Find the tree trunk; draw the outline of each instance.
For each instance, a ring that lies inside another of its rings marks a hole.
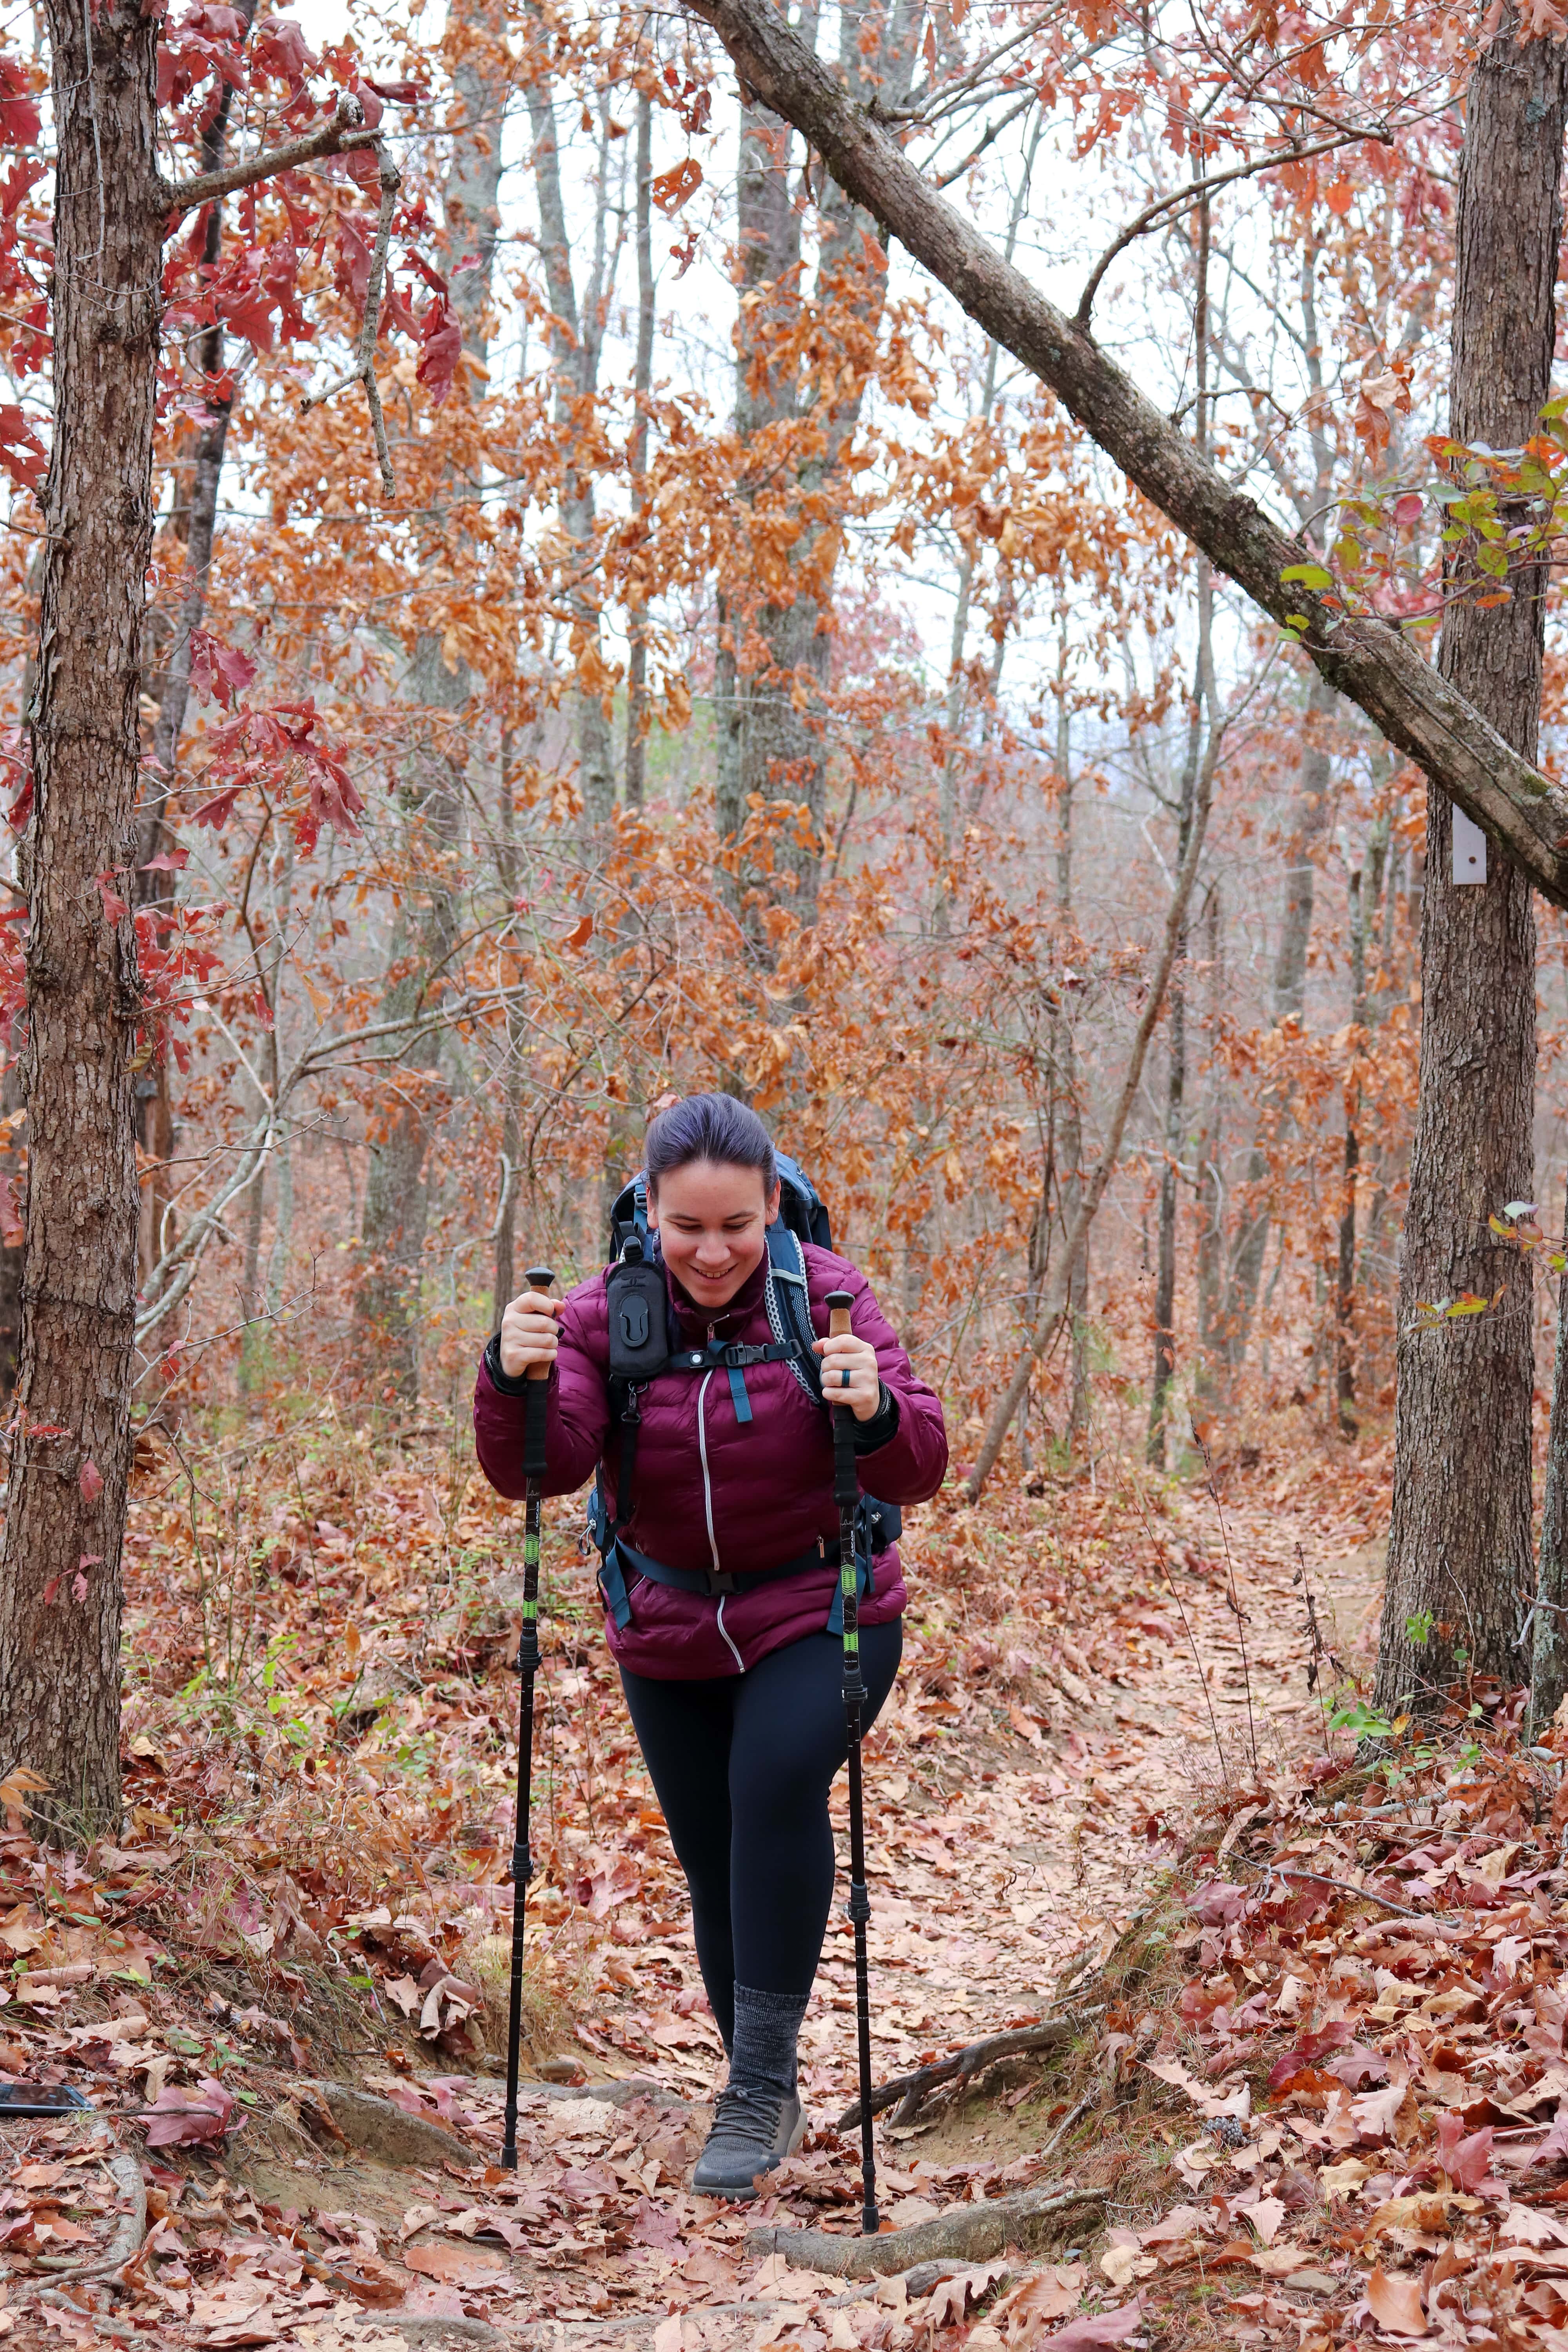
[[[0,1558],[0,1739],[6,1766],[26,1766],[49,1785],[36,1811],[71,1837],[118,1824],[121,1552],[130,1455],[130,1391],[135,1295],[137,1198],[132,1066],[139,998],[130,914],[110,918],[97,880],[132,864],[140,761],[138,704],[153,510],[151,486],[163,218],[156,179],[155,19],[132,0],[106,0],[91,17],[62,2],[48,8],[57,149],[53,315],[56,414],[44,508],[47,538],[35,694],[28,719],[37,802],[26,844],[29,1036],[23,1063],[31,1159],[23,1322],[7,1516]]]
[[[1335,1384],[1337,1416],[1342,1434],[1350,1440],[1358,1433],[1355,1413],[1355,1359],[1353,1321],[1356,1279],[1356,1190],[1360,1162],[1359,1063],[1363,1051],[1366,1019],[1366,908],[1362,868],[1357,868],[1350,875],[1348,894],[1351,961],[1351,1059],[1344,1084],[1343,1190],[1338,1237]]]
[[[655,293],[651,231],[651,100],[646,92],[639,93],[637,103],[635,219],[638,299],[634,386],[637,413],[628,457],[633,510],[639,515],[645,511],[655,317]],[[647,682],[647,635],[646,608],[640,593],[630,613],[625,790],[627,807],[641,807],[646,792],[646,748],[648,725]]]
[[[1195,1389],[1205,1412],[1214,1403],[1219,1388],[1215,1366],[1226,1358],[1222,1328],[1225,1313],[1224,1248],[1224,1202],[1220,1173],[1222,1149],[1222,1088],[1220,1041],[1223,998],[1223,961],[1221,944],[1221,896],[1217,882],[1210,882],[1205,912],[1208,1006],[1207,1049],[1210,1073],[1203,1122],[1198,1142],[1196,1268],[1199,1343]]]
[[[399,1060],[411,1082],[398,1086],[384,1131],[372,1139],[361,1229],[362,1269],[355,1291],[353,1322],[361,1372],[387,1400],[416,1405],[419,1391],[423,1262],[430,1204],[431,1097],[443,1041],[433,1028],[414,1037]],[[460,831],[460,778],[469,731],[459,722],[474,700],[474,677],[463,661],[448,667],[437,632],[421,631],[400,686],[401,698],[415,710],[449,713],[453,721],[416,750],[402,798],[409,861],[421,887],[422,905],[406,897],[394,935],[383,1018],[412,1021],[441,990],[458,925],[451,864]],[[460,51],[452,68],[458,106],[443,196],[443,219],[450,263],[469,258],[478,266],[452,272],[453,301],[461,320],[465,351],[482,366],[489,353],[485,324],[498,232],[505,82],[498,71],[505,58],[500,19],[479,0],[449,30]],[[460,396],[469,397],[470,376],[459,371]]]
[[[173,906],[176,877],[169,868],[149,864],[169,848],[166,812],[177,769],[179,745],[188,708],[195,635],[205,618],[215,539],[219,492],[233,403],[232,381],[225,368],[226,339],[221,320],[215,317],[205,328],[197,346],[206,416],[195,436],[184,536],[185,559],[180,606],[163,671],[153,737],[152,772],[140,812],[133,897],[137,908]],[[137,1144],[149,1162],[141,1181],[139,1210],[139,1265],[142,1283],[175,1237],[168,1166],[174,1150],[174,1124],[166,1046],[136,1082]],[[216,170],[223,162],[233,95],[233,86],[226,81],[202,143],[202,170]],[[203,263],[208,272],[216,269],[222,248],[223,205],[209,206],[204,236]],[[258,0],[240,0],[237,10],[247,37]]]
[[[540,241],[551,305],[550,342],[555,371],[554,416],[557,428],[582,439],[591,433],[591,409],[596,392],[604,329],[603,310],[609,295],[605,268],[607,141],[602,138],[595,209],[595,263],[579,300],[561,179],[557,127],[547,68],[542,66],[529,78],[526,93],[533,142],[533,171],[540,217]],[[593,476],[581,470],[574,456],[567,461],[559,504],[562,529],[574,551],[564,595],[572,616],[570,641],[580,683],[573,698],[579,757],[579,780],[589,829],[597,831],[608,824],[615,806],[615,772],[610,724],[602,707],[606,672],[600,649],[599,609],[592,585],[595,509]],[[530,18],[538,32],[543,22],[531,6]]]
[[[1184,1132],[1188,934],[1184,917],[1171,976],[1164,1166],[1161,1187],[1150,1423],[1145,1454],[1152,1465],[1164,1468],[1167,1397],[1174,1375],[1177,1189]],[[1195,570],[1199,645],[1178,809],[1177,867],[1184,866],[1192,829],[1202,748],[1205,701],[1212,677],[1212,573],[1207,559],[1200,554]],[[1201,453],[1207,445],[1208,281],[1210,209],[1206,196],[1198,206],[1194,317],[1195,444]],[[1201,181],[1204,168],[1201,142],[1194,142],[1191,174]],[[1207,715],[1211,730],[1217,717],[1211,699]]]
[[[721,759],[717,814],[721,833],[731,841],[749,819],[753,796],[766,806],[805,806],[804,839],[785,828],[773,846],[773,871],[789,878],[784,888],[762,872],[740,877],[740,893],[783,897],[806,923],[814,919],[821,872],[827,778],[827,715],[824,704],[831,645],[832,511],[841,477],[841,459],[858,425],[868,373],[847,334],[840,344],[849,389],[820,404],[821,452],[797,466],[795,478],[805,516],[783,587],[742,603],[731,587],[724,601],[715,696],[721,742],[729,736],[729,757]],[[792,355],[780,362],[777,348],[799,311],[802,213],[790,190],[791,132],[787,123],[755,102],[742,105],[737,197],[740,308],[736,339],[736,431],[744,446],[805,414],[816,389]],[[887,275],[872,217],[834,181],[820,196],[822,232],[816,290],[818,309],[847,310],[864,350],[874,345],[886,297]],[[922,15],[921,0],[900,0],[885,16],[848,0],[839,10],[839,73],[856,105],[901,102],[910,82]]]
[[[1550,1427],[1542,1509],[1532,1646],[1530,1723],[1532,1735],[1538,1738],[1552,1721],[1568,1691],[1568,1274],[1560,1276]]]
[[[1164,1132],[1164,1162],[1160,1191],[1150,1422],[1144,1452],[1151,1465],[1164,1467],[1167,1399],[1175,1366],[1174,1309],[1176,1277],[1177,1187],[1184,1133],[1184,1097],[1186,1075],[1186,982],[1188,939],[1184,921],[1178,940],[1169,988],[1168,1067]],[[1194,696],[1179,801],[1177,865],[1184,861],[1192,827],[1201,751],[1206,658],[1200,657],[1194,683]],[[1207,563],[1199,558],[1200,633],[1206,642],[1212,600]]]
[[[1321,676],[1313,674],[1307,692],[1303,744],[1287,857],[1279,933],[1271,988],[1270,1018],[1276,1030],[1302,1017],[1315,904],[1315,853],[1328,827],[1331,806],[1329,730],[1338,698]],[[1249,1154],[1247,1177],[1248,1208],[1236,1246],[1226,1315],[1226,1345],[1229,1367],[1234,1372],[1244,1362],[1273,1216],[1267,1192],[1272,1170],[1268,1153],[1259,1138]]]
[[[1436,792],[1430,798],[1422,943],[1423,1007],[1419,1096],[1400,1281],[1394,1502],[1377,1680],[1378,1706],[1431,1707],[1458,1676],[1516,1675],[1513,1643],[1531,1584],[1532,1349],[1530,1260],[1495,1244],[1486,1220],[1511,1199],[1531,1197],[1535,1048],[1534,919],[1529,883],[1514,866],[1501,864],[1481,886],[1452,880],[1453,803]],[[1472,72],[1457,206],[1450,430],[1458,439],[1516,448],[1532,434],[1551,389],[1567,59],[1547,40],[1517,46],[1512,11]],[[1528,761],[1535,758],[1542,669],[1545,571],[1530,566],[1513,574],[1510,600],[1486,609],[1468,601],[1448,604],[1440,649],[1440,670]],[[1491,1295],[1503,1283],[1506,1298],[1494,1312],[1422,1328],[1417,1307],[1468,1290]],[[1474,590],[1474,575],[1456,574],[1449,591]]]

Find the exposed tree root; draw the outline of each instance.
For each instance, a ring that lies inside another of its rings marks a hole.
[[[870,2106],[873,2116],[900,2104],[901,2122],[910,2121],[928,2093],[947,2083],[979,2073],[994,2062],[1015,2054],[1052,2050],[1074,2040],[1100,2010],[1080,2011],[979,2041],[939,2061],[873,2089]],[[858,2128],[861,2118],[861,2104],[858,2099],[837,2117],[837,2130],[848,2133]]]
[[[50,2273],[50,2284],[106,2279],[124,2267],[141,2250],[147,2234],[147,2195],[138,2158],[122,2149],[104,2159],[106,2168],[119,2190],[130,2200],[130,2209],[121,2218],[108,2253],[87,2262],[45,2254],[35,2257],[37,2268]]]
[[[774,2224],[750,2230],[744,2244],[748,2256],[781,2255],[788,2264],[845,2278],[864,2278],[911,2271],[916,2264],[950,2257],[971,2263],[994,2258],[1010,2246],[1027,2247],[1054,2234],[1055,2217],[1077,2208],[1101,2201],[1110,2194],[1106,2189],[1027,2190],[1011,2197],[963,2207],[930,2221],[868,2238]]]

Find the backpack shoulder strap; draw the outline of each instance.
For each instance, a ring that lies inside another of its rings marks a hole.
[[[812,1347],[815,1336],[811,1322],[806,1271],[803,1246],[796,1234],[779,1219],[766,1229],[768,1265],[765,1284],[765,1300],[770,1327],[777,1342],[791,1345],[790,1370],[814,1403],[822,1404],[820,1365]]]

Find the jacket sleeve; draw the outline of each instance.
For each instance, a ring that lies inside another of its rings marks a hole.
[[[548,1496],[571,1493],[585,1483],[601,1457],[610,1418],[603,1343],[605,1329],[603,1283],[601,1276],[570,1292],[563,1305],[559,1354],[548,1383],[546,1471],[542,1490]],[[522,1383],[492,1379],[489,1348],[479,1366],[474,1402],[476,1450],[481,1469],[493,1488],[511,1499],[521,1499],[526,1491],[522,1463],[525,1398]]]
[[[906,1353],[863,1274],[823,1252],[820,1262],[833,1278],[826,1286],[845,1288],[852,1295],[851,1329],[876,1349],[881,1383],[893,1410],[892,1433],[880,1444],[858,1448],[863,1487],[883,1501],[902,1506],[930,1500],[941,1486],[948,1464],[948,1444],[942,1405],[936,1394],[914,1372]],[[826,1318],[814,1297],[814,1324],[825,1330]],[[885,1403],[867,1430],[880,1428]]]

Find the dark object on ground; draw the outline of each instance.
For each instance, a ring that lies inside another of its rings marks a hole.
[[[82,2093],[68,2085],[40,2085],[23,2083],[0,2084],[0,2119],[56,2116],[77,2111],[91,2111],[91,2104]]]

